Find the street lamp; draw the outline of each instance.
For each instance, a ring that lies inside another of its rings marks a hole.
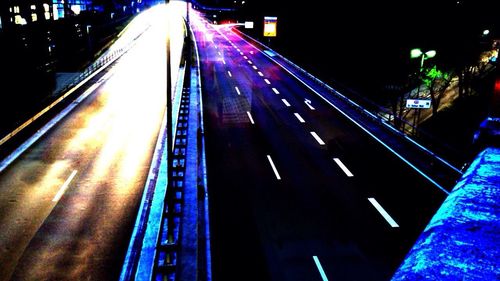
[[[410,51],[411,58],[416,58],[421,57],[420,70],[422,72],[424,60],[426,59],[435,57],[436,53],[436,51],[434,50],[430,50],[426,52],[425,53],[420,50],[422,49],[417,48],[413,49]]]
[[[412,59],[421,57],[420,63],[419,76],[420,79],[422,74],[424,61],[429,58],[431,58],[435,57],[436,53],[436,51],[434,50],[430,50],[425,52],[425,53],[420,50],[422,49],[416,48],[415,48],[410,51],[410,55]],[[414,133],[420,119],[420,108],[417,109],[417,113],[418,114],[414,115],[414,123],[413,129]],[[420,99],[420,90],[421,80],[418,85],[416,96],[417,96],[417,99]]]

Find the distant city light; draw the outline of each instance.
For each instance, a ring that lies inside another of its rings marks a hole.
[[[80,5],[73,5],[72,4],[71,9],[76,15],[79,15],[81,11],[81,9]]]
[[[24,25],[28,24],[27,23],[27,22],[24,18],[19,15],[15,15],[15,24]]]
[[[489,34],[491,32],[487,29],[486,28],[483,32],[483,36],[484,34],[485,36]]]
[[[52,8],[53,10],[53,18],[54,20],[58,20],[59,19],[59,15],[58,11],[57,4],[53,4]]]

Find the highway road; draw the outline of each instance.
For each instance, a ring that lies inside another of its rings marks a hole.
[[[389,280],[434,213],[446,197],[446,192],[438,188],[312,91],[283,68],[272,61],[273,52],[265,53],[233,32],[231,25],[211,25],[199,14],[193,12],[191,18],[200,52],[205,125],[206,129],[208,190],[210,205],[213,280]]]
[[[106,70],[104,75],[88,84],[82,95],[87,97],[76,100],[70,105],[73,109],[0,173],[0,280],[117,280],[119,276],[142,195],[152,156],[165,110],[166,60],[166,8],[159,6],[136,18],[121,36],[112,50],[135,40],[134,47]],[[179,63],[183,29],[174,34],[180,34],[180,40],[173,40],[172,63]],[[148,26],[147,32],[136,39],[137,34]],[[173,77],[177,76],[177,68],[173,68]]]

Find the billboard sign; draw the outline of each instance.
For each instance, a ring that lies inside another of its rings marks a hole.
[[[264,36],[267,37],[276,37],[276,33],[277,17],[271,17],[268,16],[264,17]]]

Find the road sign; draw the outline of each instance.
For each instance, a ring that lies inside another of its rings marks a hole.
[[[244,23],[244,27],[247,29],[252,29],[254,27],[254,23],[251,21],[247,21]]]
[[[267,37],[276,37],[276,33],[277,17],[273,17],[265,16],[264,19],[264,36]]]
[[[422,108],[426,109],[430,108],[431,104],[431,100],[429,99],[407,99],[406,103],[406,107],[409,108]]]

